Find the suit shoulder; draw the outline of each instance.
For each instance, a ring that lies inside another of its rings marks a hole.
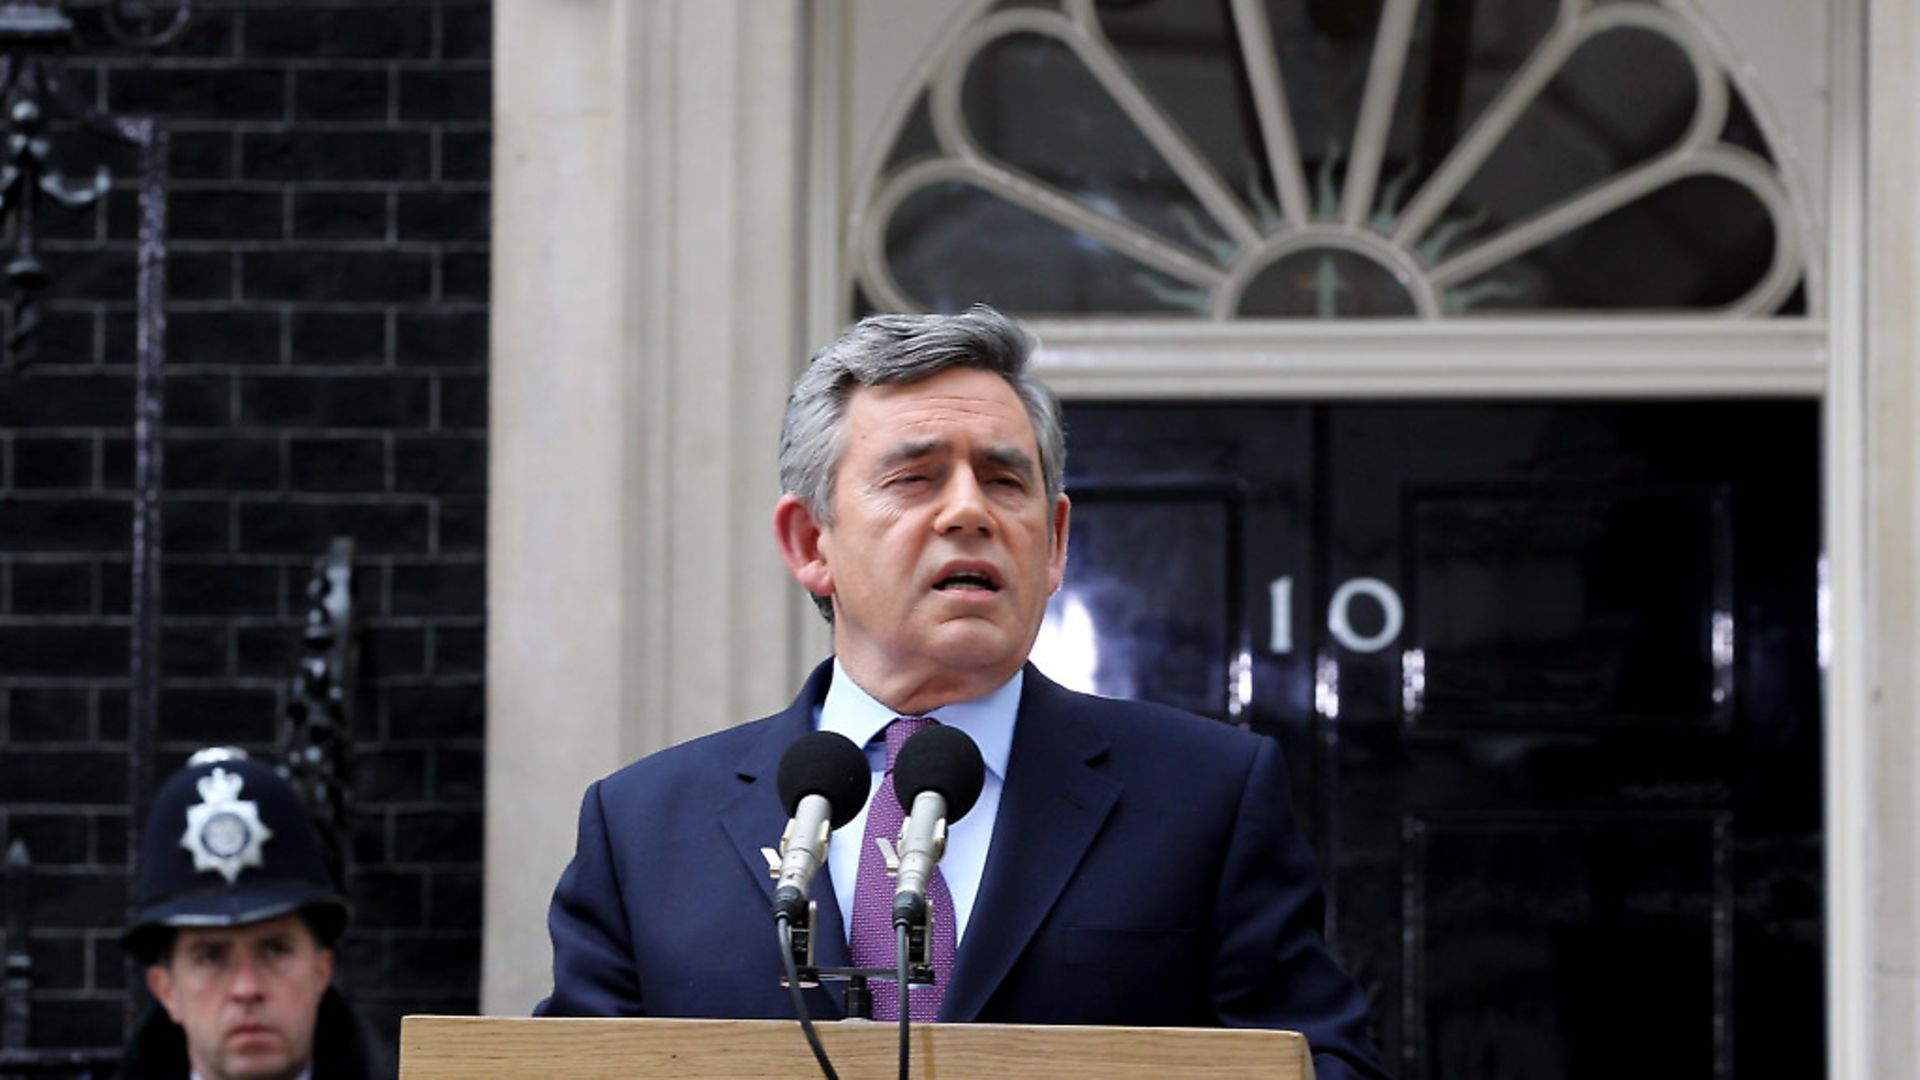
[[[1061,689],[1057,691],[1072,701],[1074,710],[1115,743],[1147,748],[1160,748],[1185,756],[1197,754],[1244,760],[1254,755],[1263,744],[1263,737],[1224,722],[1152,702],[1108,698]]]
[[[603,798],[629,797],[640,792],[663,792],[688,784],[703,785],[714,779],[733,777],[748,754],[766,733],[768,726],[778,717],[766,717],[703,735],[655,752],[629,764],[596,782]]]

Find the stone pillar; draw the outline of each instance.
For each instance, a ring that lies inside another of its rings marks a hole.
[[[589,782],[648,752],[779,708],[799,683],[794,646],[805,603],[785,574],[772,539],[777,425],[788,384],[806,357],[800,333],[805,21],[801,0],[551,0],[496,4],[494,202],[489,543],[487,824],[482,1009],[524,1015],[551,986],[545,914],[551,890],[571,852],[579,798]]]
[[[1852,1075],[1920,1079],[1920,800],[1914,789],[1920,778],[1920,370],[1920,262],[1914,247],[1920,240],[1920,83],[1920,20],[1909,0],[1872,0],[1867,9],[1866,352],[1867,479],[1865,497],[1869,677],[1866,859],[1869,865],[1867,924],[1872,961],[1867,1000],[1858,1002],[1870,1026],[1871,1061]]]

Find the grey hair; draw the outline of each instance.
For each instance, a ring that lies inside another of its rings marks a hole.
[[[1049,511],[1064,490],[1065,432],[1058,401],[1052,391],[1025,373],[1035,340],[1017,324],[991,307],[978,303],[962,314],[888,314],[865,317],[815,354],[787,397],[778,452],[781,491],[797,496],[818,523],[831,525],[835,475],[845,447],[845,404],[854,387],[916,383],[951,367],[967,367],[998,374],[1008,383],[1025,408],[1034,431]],[[814,601],[831,622],[831,598],[816,596]]]

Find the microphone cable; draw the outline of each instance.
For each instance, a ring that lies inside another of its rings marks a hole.
[[[898,974],[897,993],[899,1020],[899,1080],[909,1080],[909,1029],[910,1025],[908,952],[909,930],[906,921],[896,922],[896,950]]]
[[[840,1080],[818,1036],[805,1003],[792,951],[792,929],[787,915],[783,912],[776,916],[779,941],[788,986],[793,1006],[806,1039],[827,1080]],[[906,1060],[902,1057],[902,1070]]]

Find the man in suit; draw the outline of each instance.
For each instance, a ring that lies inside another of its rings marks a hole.
[[[960,316],[872,316],[816,355],[790,395],[779,449],[783,492],[773,518],[785,564],[832,623],[834,650],[784,712],[660,752],[592,785],[584,801],[576,855],[557,887],[550,915],[555,983],[542,1015],[791,1017],[770,906],[773,888],[762,853],[786,824],[774,774],[786,746],[810,730],[840,731],[866,747],[878,781],[904,732],[932,721],[961,729],[980,747],[988,772],[978,804],[952,826],[931,898],[952,973],[909,996],[913,1013],[950,1021],[1283,1027],[1307,1034],[1321,1078],[1384,1076],[1366,1029],[1365,997],[1332,958],[1320,933],[1323,899],[1311,854],[1288,808],[1284,765],[1273,741],[1166,708],[1079,695],[1053,684],[1026,662],[1050,596],[1062,583],[1071,503],[1063,491],[1065,438],[1054,396],[1024,374],[1032,342],[999,313],[979,306]],[[864,898],[885,879],[863,813],[839,832],[815,895],[816,962],[825,967],[891,961],[861,954],[865,941],[891,936]],[[841,1004],[821,989],[807,1000],[814,1015],[840,1016]],[[876,1019],[899,1007],[884,987],[876,989]]]

